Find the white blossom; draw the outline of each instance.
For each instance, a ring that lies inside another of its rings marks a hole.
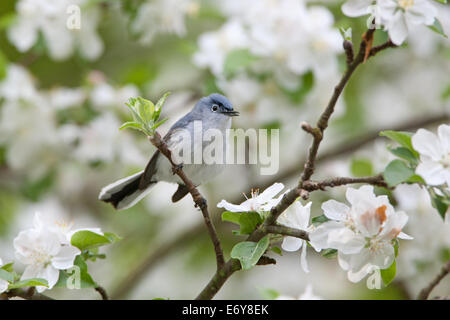
[[[402,44],[406,39],[411,29],[418,25],[432,25],[437,15],[437,10],[430,0],[349,0],[342,6],[342,10],[347,16],[354,17],[370,14],[372,16],[368,19],[375,19],[375,23],[383,25],[388,32],[392,42],[398,45]]]
[[[239,205],[232,204],[224,200],[217,204],[217,208],[223,208],[229,211],[234,212],[250,212],[252,211],[260,213],[268,211],[273,207],[278,204],[282,197],[282,195],[277,198],[274,197],[279,194],[284,187],[283,183],[275,183],[269,187],[260,194],[258,190],[252,190],[251,197]]]
[[[144,4],[140,6],[136,16],[131,26],[132,31],[139,35],[139,39],[142,44],[150,44],[154,38],[159,33],[175,34],[181,37],[186,34],[185,17],[188,15],[195,15],[200,7],[196,1],[188,0],[161,0],[149,1],[147,0]]]
[[[198,40],[199,51],[193,56],[193,61],[197,66],[210,68],[215,75],[220,75],[223,71],[224,64],[228,53],[236,49],[245,48],[248,43],[248,39],[242,24],[236,20],[230,20],[219,29],[218,31],[208,32],[201,35]]]
[[[1,279],[0,280],[0,294],[7,290],[9,285],[8,281]],[[3,265],[2,259],[0,257],[0,267],[4,266]]]
[[[285,295],[281,295],[276,298],[276,300],[322,300],[322,298],[318,296],[313,293],[313,289],[311,284],[308,284],[305,289],[305,292],[298,296],[298,298],[293,298],[295,297]]]
[[[78,48],[84,58],[93,60],[99,57],[103,51],[103,43],[96,31],[100,18],[100,8],[94,5],[89,4],[89,0],[19,0],[16,5],[17,19],[7,31],[8,38],[16,47],[19,51],[24,52],[29,50],[38,40],[39,34],[42,34],[51,57],[56,60],[60,60],[68,58]],[[81,23],[80,28],[68,29],[67,22],[70,17],[66,10],[72,5],[76,5],[81,9],[80,18]]]
[[[443,124],[438,127],[437,134],[436,135],[425,129],[420,129],[412,136],[412,142],[414,149],[420,153],[420,162],[416,169],[416,173],[422,177],[427,184],[435,186],[446,184],[450,188],[450,125]]]
[[[309,224],[311,201],[304,206],[300,202],[296,201],[293,205],[293,209],[291,207],[284,211],[277,220],[277,222],[285,226],[306,231],[310,229]],[[286,251],[296,251],[302,248],[301,257],[301,264],[302,268],[305,272],[309,272],[306,258],[307,248],[307,244],[305,240],[298,238],[289,236],[285,236],[282,243],[282,249]]]
[[[73,267],[74,263],[75,257],[81,253],[79,249],[68,244],[61,243],[58,234],[46,228],[40,228],[38,229],[31,229],[20,232],[18,236],[14,239],[14,246],[16,254],[16,258],[22,263],[26,265],[25,270],[21,277],[22,280],[33,278],[41,278],[47,280],[49,290],[57,283],[59,276],[59,270],[65,270]],[[42,286],[36,286],[38,292],[43,292],[47,288]]]
[[[392,240],[397,238],[404,239],[412,239],[401,231],[409,218],[403,211],[395,211],[386,196],[375,196],[372,186],[363,186],[358,189],[348,188],[346,195],[347,199],[351,206],[332,200],[326,201],[322,206],[325,216],[331,220],[321,224],[310,233],[311,245],[318,251],[325,248],[337,249],[339,265],[347,272],[348,279],[353,282],[358,282],[370,273],[378,269],[386,269],[392,264],[395,258],[395,252]]]

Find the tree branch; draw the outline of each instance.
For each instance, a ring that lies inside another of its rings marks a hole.
[[[264,230],[266,233],[277,234],[294,237],[309,241],[309,235],[306,231],[288,227],[283,225],[275,224],[277,225],[272,225],[264,227]]]
[[[429,285],[421,290],[417,298],[419,300],[427,300],[431,292],[439,283],[446,275],[450,273],[450,259],[442,268],[438,275],[431,281]]]
[[[214,226],[211,221],[210,216],[208,210],[207,203],[206,199],[202,196],[196,187],[192,182],[185,174],[179,164],[174,163],[172,159],[171,152],[168,147],[159,134],[160,133],[155,132],[154,136],[148,137],[150,141],[169,161],[171,163],[173,172],[178,175],[188,189],[194,201],[196,207],[200,208],[201,212],[202,212],[207,229],[213,244],[216,256],[217,267],[218,271],[225,263],[224,258],[223,251]]]
[[[108,295],[106,291],[103,287],[99,286],[94,289],[100,294],[100,295],[103,301],[104,300],[109,300],[109,299]]]

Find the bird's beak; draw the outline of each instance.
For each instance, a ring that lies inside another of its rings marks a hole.
[[[226,112],[222,112],[222,113],[231,117],[238,116],[239,116],[239,112],[237,111],[224,111]]]

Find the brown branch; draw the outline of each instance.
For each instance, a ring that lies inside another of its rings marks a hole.
[[[1,294],[0,295],[0,300],[7,300],[12,298],[17,297],[27,300],[54,300],[54,299],[45,295],[36,292],[34,287],[32,287],[27,290],[21,289],[13,289],[8,291]]]
[[[386,188],[389,188],[382,175],[382,174],[379,174],[375,176],[355,178],[349,177],[340,177],[328,179],[319,182],[313,181],[307,181],[303,182],[302,187],[305,191],[311,192],[317,190],[325,190],[326,187],[333,187],[345,185],[350,184],[364,183]]]
[[[354,59],[354,53],[353,46],[352,42],[348,40],[344,40],[343,45],[344,50],[346,54],[346,60],[347,66],[351,65]]]
[[[103,287],[99,286],[94,289],[100,294],[100,295],[103,301],[104,300],[109,300],[109,299],[108,295],[106,291]]]
[[[277,225],[274,225],[266,226],[263,231],[264,231],[271,234],[277,234],[294,237],[309,241],[309,235],[306,231],[288,227],[286,226],[275,224]]]
[[[200,208],[201,212],[202,212],[207,229],[213,244],[216,256],[217,267],[218,271],[225,263],[224,258],[223,251],[214,226],[211,221],[210,216],[208,210],[206,199],[202,196],[196,187],[188,177],[184,173],[180,164],[176,164],[172,159],[171,152],[168,147],[159,134],[155,132],[154,136],[148,137],[150,141],[169,161],[171,163],[173,172],[178,175],[188,189],[192,197],[196,207]]]
[[[446,275],[450,273],[450,259],[442,268],[438,275],[431,281],[429,285],[421,290],[417,298],[419,300],[427,300],[431,292],[440,282]]]

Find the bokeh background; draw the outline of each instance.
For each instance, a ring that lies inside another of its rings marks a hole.
[[[70,220],[80,227],[98,227],[122,236],[123,240],[103,250],[108,258],[89,264],[90,275],[114,298],[149,299],[155,298],[190,299],[196,296],[214,273],[215,265],[213,250],[200,214],[188,196],[177,204],[169,202],[176,185],[160,182],[146,199],[129,210],[118,212],[96,199],[101,186],[142,169],[154,150],[143,135],[117,128],[130,117],[123,102],[138,95],[156,101],[165,91],[172,91],[161,115],[170,119],[159,131],[163,133],[201,97],[213,92],[222,92],[242,115],[234,119],[233,127],[280,129],[280,170],[275,176],[260,176],[258,165],[233,165],[213,181],[199,188],[206,197],[227,256],[235,243],[244,239],[232,234],[233,226],[220,220],[220,210],[214,206],[222,199],[235,203],[243,202],[252,188],[264,188],[274,182],[283,182],[288,187],[294,184],[301,171],[310,139],[300,128],[301,121],[314,122],[325,106],[345,66],[340,28],[352,28],[356,48],[366,27],[366,18],[347,18],[340,11],[342,1],[264,0],[28,0],[0,2],[0,256],[5,263],[14,260],[13,240],[19,231],[30,227],[35,210],[53,213]],[[379,173],[391,159],[386,147],[387,141],[377,137],[379,130],[390,129],[416,131],[420,126],[434,130],[439,123],[449,123],[450,103],[450,40],[424,27],[411,31],[407,45],[383,52],[358,69],[341,98],[322,145],[316,177]],[[403,185],[390,195],[395,206],[407,212],[410,218],[405,231],[416,239],[400,244],[397,278],[390,286],[381,290],[368,290],[364,282],[356,284],[349,282],[335,259],[326,259],[307,249],[311,273],[305,274],[300,267],[300,253],[283,253],[275,266],[258,267],[233,275],[216,297],[223,299],[257,299],[273,297],[273,291],[297,298],[311,285],[314,295],[327,299],[405,299],[416,296],[419,290],[430,281],[450,255],[450,228],[432,207],[426,192],[415,186]],[[93,289],[72,290],[54,289],[45,293],[54,298],[89,299],[99,297]],[[313,215],[320,215],[320,204],[331,197],[342,201],[345,187],[313,194]],[[71,3],[81,6],[81,30],[69,30],[66,25],[69,14],[65,11]],[[444,31],[450,35],[450,6],[435,2]],[[432,294],[449,294],[450,282],[447,278]],[[378,30],[374,41],[379,44],[388,38],[384,31]]]

